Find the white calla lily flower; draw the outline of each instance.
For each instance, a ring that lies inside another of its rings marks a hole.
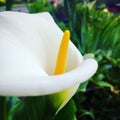
[[[69,43],[69,47],[68,54],[66,69],[65,73],[58,75],[53,75],[54,71],[57,57],[61,40],[63,33],[56,24],[52,18],[49,13],[29,14],[25,13],[13,12],[1,12],[0,15],[0,96],[29,96],[46,95],[62,91],[68,89],[72,89],[68,98],[69,99],[71,98],[80,84],[81,83],[89,79],[96,71],[98,66],[96,61],[92,58],[88,58],[84,60],[82,56],[75,46],[74,46],[72,42]]]

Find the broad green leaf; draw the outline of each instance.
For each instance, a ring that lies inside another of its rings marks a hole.
[[[76,107],[74,101],[71,99],[65,106],[56,116],[54,120],[77,120],[76,117]]]
[[[11,109],[9,117],[9,120],[44,120],[42,119],[46,120],[50,120],[54,117],[54,113],[52,113],[52,112],[49,108],[49,106],[46,106],[46,103],[44,97],[28,97],[24,98]]]

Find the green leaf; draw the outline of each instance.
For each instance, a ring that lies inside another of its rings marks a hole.
[[[89,116],[94,120],[95,118],[93,111],[94,110],[87,111],[89,110],[81,109],[82,114],[80,115],[83,116]]]
[[[72,97],[74,92],[73,93],[74,89],[77,90],[73,87],[75,86],[72,87],[57,93],[52,94],[45,96],[46,100],[47,103],[51,110],[55,112],[56,114],[59,110],[60,112],[60,109],[64,107],[71,98]]]
[[[22,98],[22,100],[13,107],[10,112],[9,119],[10,120],[50,120],[56,115],[48,108],[50,107],[46,105],[46,101],[45,101],[44,97],[40,96],[42,97],[28,97]]]
[[[111,84],[105,81],[99,80],[94,80],[93,82],[99,86],[102,87],[108,87],[112,89],[113,87]]]
[[[77,120],[76,117],[76,107],[74,102],[72,98],[68,103],[67,105],[66,103],[66,105],[56,116],[54,120]]]
[[[56,116],[55,118],[55,114],[51,109],[49,105],[49,104],[46,103],[44,97],[26,97],[26,98],[15,105],[12,109],[9,116],[9,120],[68,120],[66,119],[71,120],[76,120],[76,108],[75,104],[73,100],[70,100],[66,106],[62,109],[61,110]]]
[[[81,83],[78,89],[77,93],[80,92],[85,92],[88,84],[90,82],[88,81]]]

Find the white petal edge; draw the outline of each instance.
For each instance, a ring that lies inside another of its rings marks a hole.
[[[10,78],[6,76],[6,79],[4,76],[3,80],[1,77],[0,90],[0,95],[5,96],[32,96],[45,95],[57,92],[62,91],[69,88],[73,86],[81,83],[87,80],[92,76],[93,76],[96,71],[98,66],[97,62],[93,59],[86,59],[75,69],[71,71],[60,75],[52,76],[40,76],[28,77],[18,78],[13,76],[13,78]]]

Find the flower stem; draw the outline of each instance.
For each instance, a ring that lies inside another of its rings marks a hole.
[[[13,0],[6,0],[6,10],[12,10],[12,8]]]
[[[0,97],[0,113],[3,113],[1,114],[0,115],[0,120],[8,120],[7,106],[7,104],[6,97]]]

